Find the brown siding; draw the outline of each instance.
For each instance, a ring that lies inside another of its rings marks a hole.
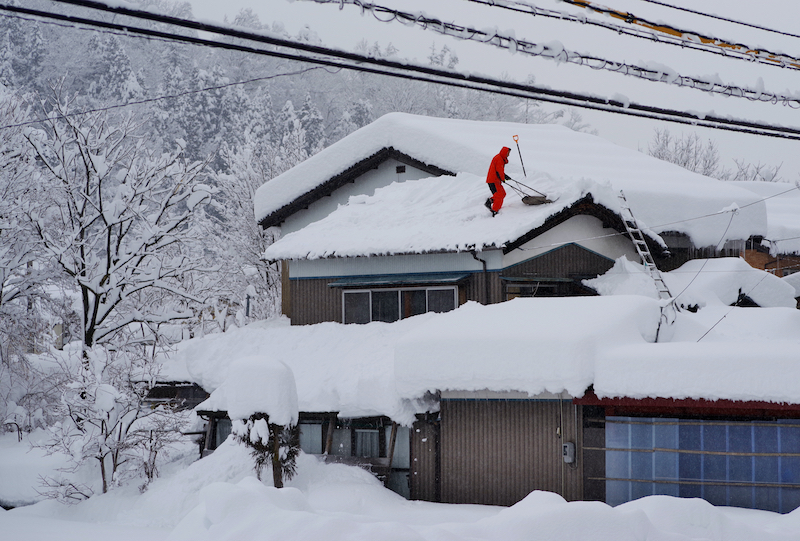
[[[562,461],[561,442],[573,441],[579,451],[582,445],[580,431],[575,429],[579,410],[568,401],[490,400],[442,400],[441,405],[440,452],[441,501],[448,503],[468,503],[512,505],[534,490],[544,490],[559,493],[570,501],[582,498],[582,482],[580,454],[572,466]]]
[[[301,325],[314,324],[329,321],[341,322],[342,305],[340,289],[331,288],[327,285],[333,280],[325,277],[325,279],[296,279],[290,280],[291,299],[290,304],[290,317],[292,325]]]
[[[501,302],[502,298],[502,285],[499,272],[479,272],[473,274],[462,287],[466,290],[466,300],[478,302],[482,304],[489,304]],[[488,292],[489,298],[487,303],[486,282],[488,279]]]
[[[506,277],[522,277],[531,278],[538,277],[561,278],[575,278],[594,277],[604,273],[613,266],[614,261],[606,257],[574,244],[569,244],[539,256],[504,269],[502,275]]]
[[[411,499],[436,502],[440,501],[439,486],[439,421],[431,419],[421,419],[416,422],[412,428],[410,443],[410,495]]]
[[[791,273],[800,269],[800,257],[796,256],[778,254],[775,258],[766,252],[755,250],[745,250],[744,255],[746,262],[755,268],[768,271],[779,277],[783,277]]]

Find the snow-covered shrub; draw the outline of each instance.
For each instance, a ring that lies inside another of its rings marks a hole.
[[[269,463],[272,467],[274,487],[282,488],[284,479],[290,479],[296,474],[296,460],[300,450],[299,429],[297,425],[284,426],[269,422],[269,415],[262,413],[255,413],[246,420],[235,420],[232,424],[232,431],[237,441],[248,447],[255,462],[255,470],[259,481],[264,467]]]

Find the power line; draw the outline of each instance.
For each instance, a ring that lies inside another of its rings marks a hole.
[[[163,100],[177,98],[188,95],[209,91],[218,90],[234,86],[241,85],[268,80],[280,77],[299,75],[314,70],[327,68],[318,66],[290,72],[277,74],[241,81],[234,82],[175,93],[175,94],[164,95],[112,105],[83,110],[78,112],[70,113],[53,117],[41,118],[14,124],[0,126],[0,129],[7,129],[49,121],[54,119],[67,118],[85,115],[98,112],[102,112],[131,106],[155,102]]]
[[[257,48],[237,43],[222,42],[126,25],[34,10],[17,6],[0,5],[2,10],[123,31],[130,35],[144,35],[165,38],[188,43],[232,50],[407,79],[548,102],[688,125],[794,140],[800,140],[800,129],[766,124],[758,122],[693,113],[582,94],[505,81],[426,66],[407,64],[382,58],[377,58],[225,27],[191,21],[118,6],[110,6],[90,0],[52,0],[61,3],[79,5],[138,18],[300,51],[312,54],[306,55]]]
[[[669,4],[668,3],[655,0],[641,0],[641,1],[659,5],[673,9],[690,13],[730,23],[765,31],[794,38],[800,38],[800,35],[795,34],[783,31],[780,31],[750,23],[747,23],[739,21],[686,8]]]
[[[794,108],[800,108],[800,99],[791,95],[781,94],[716,82],[678,74],[669,70],[652,69],[638,65],[615,61],[600,57],[578,53],[559,46],[555,46],[523,40],[496,30],[486,31],[464,26],[434,18],[418,13],[405,12],[392,8],[359,0],[310,0],[319,3],[351,4],[359,7],[362,13],[369,10],[377,20],[387,23],[396,20],[402,24],[419,26],[458,39],[488,44],[504,49],[557,62],[564,62],[625,75],[651,82],[663,83],[731,97],[745,98],[749,100],[775,104],[779,103]]]
[[[652,22],[635,16],[629,13],[613,10],[604,6],[595,6],[584,0],[564,0],[565,2],[603,14],[623,21],[633,27],[622,26],[609,22],[540,7],[527,2],[518,1],[478,0],[467,1],[522,13],[603,28],[617,33],[657,42],[740,60],[753,61],[769,66],[793,69],[800,69],[800,59],[781,53],[776,53],[742,44],[722,40],[662,23]]]

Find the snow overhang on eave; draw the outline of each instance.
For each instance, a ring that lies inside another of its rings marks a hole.
[[[620,215],[604,206],[595,202],[591,193],[587,193],[584,197],[577,200],[571,205],[548,217],[542,225],[531,230],[517,239],[507,243],[503,249],[503,253],[507,254],[551,229],[565,222],[571,218],[580,215],[592,216],[600,220],[604,228],[612,229],[627,236],[627,231]],[[643,232],[645,238],[651,246],[660,246],[659,242]]]
[[[293,214],[307,207],[323,197],[331,195],[334,191],[349,183],[370,170],[374,169],[387,160],[394,159],[400,162],[428,173],[433,176],[453,176],[457,173],[440,168],[436,165],[424,163],[396,150],[392,147],[385,147],[372,155],[358,162],[287,204],[274,211],[258,222],[263,229],[279,225]]]

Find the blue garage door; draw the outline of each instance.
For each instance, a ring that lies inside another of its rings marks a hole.
[[[612,505],[623,503],[643,496],[656,494],[702,498],[715,505],[726,505],[787,513],[800,506],[800,420],[787,420],[748,422],[630,417],[607,417],[605,430],[606,502]]]

